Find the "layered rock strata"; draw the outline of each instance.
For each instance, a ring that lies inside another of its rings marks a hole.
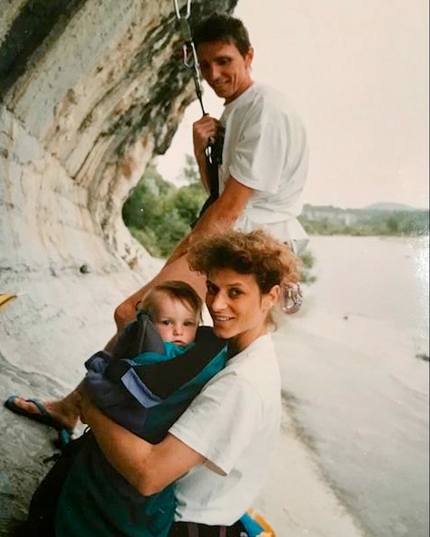
[[[3,401],[11,393],[43,397],[65,394],[83,376],[83,359],[104,345],[114,331],[112,316],[114,306],[149,279],[160,266],[131,237],[121,219],[121,206],[153,157],[166,151],[187,106],[195,97],[191,74],[181,63],[181,38],[172,0],[56,0],[1,0],[0,9],[0,293],[18,293],[18,297],[0,312],[0,397]],[[14,524],[24,517],[31,492],[48,468],[40,461],[52,453],[53,431],[14,415],[2,407],[0,413],[0,536],[9,535]],[[197,19],[214,10],[231,11],[238,0],[193,0],[192,19]]]

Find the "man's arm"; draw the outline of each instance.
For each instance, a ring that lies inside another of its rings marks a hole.
[[[230,176],[227,181],[224,191],[216,201],[209,207],[198,221],[193,229],[178,245],[168,259],[167,263],[170,263],[185,254],[192,243],[210,233],[217,232],[222,232],[233,228],[236,221],[242,214],[254,190],[243,185]]]
[[[91,427],[100,448],[111,465],[143,496],[148,496],[160,491],[188,472],[193,467],[205,462],[205,458],[175,437],[169,433],[160,444],[153,445],[130,432],[108,418],[94,406],[90,402],[88,395],[82,392],[82,419]]]
[[[211,232],[222,232],[233,228],[236,221],[243,212],[250,197],[254,193],[252,189],[240,183],[231,176],[227,179],[224,191],[216,201],[212,203],[198,221],[191,232],[179,243],[167,261],[166,265],[185,255],[192,243]],[[193,124],[193,139],[194,153],[199,169],[201,180],[204,187],[209,193],[210,183],[205,150],[210,139],[216,136],[220,122],[208,115],[206,115]]]

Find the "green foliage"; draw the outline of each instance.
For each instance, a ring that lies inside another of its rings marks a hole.
[[[312,269],[315,263],[315,258],[311,250],[306,250],[300,257],[302,262],[301,277],[301,282],[308,284],[315,282],[316,278],[312,273]]]
[[[176,186],[164,180],[154,167],[148,167],[141,180],[132,192],[123,208],[123,219],[133,236],[148,250],[151,255],[158,257],[167,257],[172,251],[178,242],[186,236],[190,230],[190,224],[195,221],[206,198],[205,192],[198,182],[198,172],[192,157],[187,156],[186,165],[183,171],[183,177],[189,184],[178,189]]]
[[[187,154],[185,157],[185,165],[182,172],[184,180],[185,180],[190,184],[195,184],[200,185],[200,179],[199,172],[194,159],[191,155]]]
[[[206,195],[199,182],[198,171],[194,159],[187,154],[186,162],[183,172],[183,179],[187,181],[188,185],[178,188],[164,180],[154,167],[148,167],[141,180],[132,192],[123,208],[123,218],[133,237],[143,245],[151,255],[158,257],[168,257],[178,242],[184,238],[190,231],[190,224],[195,221],[206,199]],[[315,279],[311,272],[314,262],[314,258],[311,252],[307,251],[301,257],[303,263],[301,281],[305,283],[312,283]]]

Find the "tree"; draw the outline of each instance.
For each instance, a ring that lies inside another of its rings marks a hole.
[[[195,184],[200,185],[200,177],[198,168],[195,159],[191,155],[187,154],[185,156],[185,165],[182,171],[182,177],[190,184]]]
[[[123,219],[133,236],[153,255],[159,257],[167,257],[173,250],[177,243],[185,237],[190,230],[190,225],[196,221],[206,196],[202,187],[198,182],[198,170],[193,158],[187,154],[182,176],[190,183],[178,189],[176,186],[164,180],[155,167],[149,166],[145,171],[144,175],[127,200],[123,208]]]

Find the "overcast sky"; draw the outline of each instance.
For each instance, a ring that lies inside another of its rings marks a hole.
[[[284,92],[295,105],[304,119],[309,134],[311,151],[310,170],[303,201],[316,205],[332,205],[340,207],[361,207],[381,201],[404,203],[419,207],[429,207],[428,126],[428,0],[239,0],[235,13],[248,27],[255,52],[253,79],[271,84]],[[167,155],[158,159],[158,169],[165,179],[174,179],[183,167],[185,153],[192,153],[191,125],[201,114],[198,103],[190,106]],[[204,97],[206,109],[217,118],[222,112],[222,102],[207,88]]]

